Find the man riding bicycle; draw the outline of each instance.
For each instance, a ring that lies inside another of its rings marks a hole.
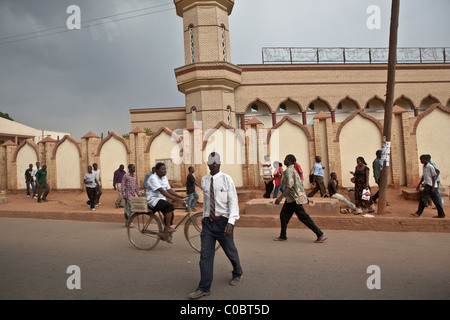
[[[173,224],[174,212],[174,205],[166,200],[167,198],[171,199],[175,201],[180,200],[186,197],[178,194],[170,187],[166,174],[167,171],[164,163],[157,163],[155,167],[156,174],[151,175],[147,183],[146,188],[147,204],[151,207],[156,211],[160,211],[164,216],[164,220],[165,228],[164,232],[172,233],[176,230],[170,226]]]

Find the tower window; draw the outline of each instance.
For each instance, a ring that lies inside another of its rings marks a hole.
[[[280,108],[279,108],[281,112],[285,112],[286,110],[286,106],[283,102],[280,106]]]
[[[255,104],[254,103],[251,107],[251,112],[255,112],[254,113],[258,112],[258,106]]]
[[[315,108],[313,103],[311,103],[308,108],[308,111],[313,111],[314,109]]]
[[[227,119],[228,125],[231,125],[231,107],[228,106],[227,109]]]
[[[191,63],[195,63],[195,59],[194,40],[194,29],[192,25],[189,27],[190,39],[190,43],[191,59]]]
[[[223,58],[223,61],[226,61],[226,38],[225,31],[225,27],[222,23],[221,27],[222,39]]]

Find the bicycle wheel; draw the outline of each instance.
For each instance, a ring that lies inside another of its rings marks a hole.
[[[190,217],[186,222],[184,230],[185,236],[186,239],[192,248],[198,252],[202,251],[201,250],[201,240],[200,236],[202,228],[202,224],[203,214],[202,212],[198,212]],[[220,246],[220,245],[217,241],[216,246],[216,250],[218,250]]]
[[[162,232],[162,228],[161,223],[158,217],[153,214],[145,213],[135,213],[128,219],[127,228],[128,238],[135,248],[142,250],[149,250],[155,247],[160,240],[160,233]]]

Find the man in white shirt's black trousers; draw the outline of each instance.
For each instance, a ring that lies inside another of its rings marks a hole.
[[[234,286],[239,284],[243,273],[240,263],[238,252],[234,242],[233,234],[234,224],[239,218],[239,212],[238,199],[234,182],[230,176],[220,171],[221,160],[218,153],[212,152],[208,158],[208,165],[210,173],[202,178],[201,184],[204,195],[204,203],[201,238],[201,252],[200,263],[201,279],[199,284],[197,290],[189,295],[190,299],[195,299],[210,295],[210,289],[213,278],[213,271],[215,251],[215,244],[217,240],[232,264],[233,270],[230,285]]]

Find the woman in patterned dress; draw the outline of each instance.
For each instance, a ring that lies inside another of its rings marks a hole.
[[[355,190],[356,214],[361,214],[363,209],[369,208],[369,213],[374,212],[374,206],[373,201],[371,196],[369,200],[362,200],[362,194],[364,189],[370,189],[369,182],[369,173],[370,169],[368,168],[366,163],[363,157],[357,157],[357,165],[355,168],[355,172],[351,171],[350,173],[354,176]]]

